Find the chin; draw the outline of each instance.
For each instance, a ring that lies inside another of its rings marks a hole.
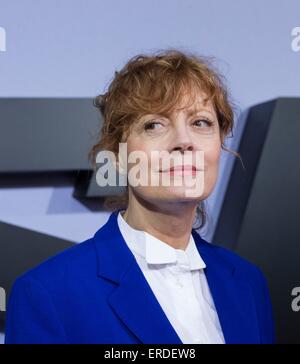
[[[194,197],[199,198],[205,195],[206,190],[205,192],[204,190],[200,188],[200,189],[194,186],[193,187],[182,186],[178,187],[169,187],[165,194],[176,197],[188,198],[192,195],[190,193],[192,192]]]
[[[153,197],[156,201],[167,202],[176,202],[195,201],[195,203],[197,203],[204,199],[203,198],[204,194],[196,194],[193,190],[193,195],[189,195],[187,191],[189,190],[187,188],[183,188],[181,187],[180,189],[176,188],[178,189],[173,188],[171,189],[169,188],[166,190],[155,193],[154,195],[150,197],[149,195],[146,197],[145,195],[145,199],[153,199],[151,197]]]

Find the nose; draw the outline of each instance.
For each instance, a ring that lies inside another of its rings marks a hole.
[[[174,133],[175,133],[173,140],[173,142],[170,149],[170,152],[177,151],[183,152],[186,151],[193,151],[194,149],[194,145],[190,135],[189,134],[185,126],[180,126],[182,127],[177,128]]]

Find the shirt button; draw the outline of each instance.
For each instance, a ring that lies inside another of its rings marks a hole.
[[[177,278],[175,284],[176,282],[176,285],[182,288],[184,287],[183,283],[178,279],[180,278]]]

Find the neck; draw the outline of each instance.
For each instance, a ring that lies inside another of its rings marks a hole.
[[[130,226],[137,230],[142,230],[152,235],[158,239],[168,244],[174,248],[185,250],[188,244],[196,211],[197,203],[188,201],[180,202],[166,202],[162,203],[161,200],[158,205],[139,201],[135,196],[129,196],[129,202],[126,210],[122,216]]]

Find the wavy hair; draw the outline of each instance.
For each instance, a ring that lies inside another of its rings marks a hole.
[[[132,57],[120,71],[115,71],[114,77],[110,83],[106,92],[94,98],[94,105],[100,112],[103,123],[96,142],[92,147],[89,153],[89,160],[92,164],[93,169],[96,169],[96,156],[99,151],[106,150],[118,153],[119,143],[126,141],[132,127],[136,120],[146,114],[159,114],[168,116],[178,104],[184,92],[189,91],[192,106],[198,91],[204,92],[211,101],[218,119],[222,149],[240,158],[238,153],[227,148],[224,143],[227,136],[232,133],[234,121],[234,103],[230,100],[224,77],[213,65],[213,58],[206,57],[173,49],[167,49],[158,51],[149,55],[141,54]],[[105,197],[104,205],[108,210],[113,210],[126,207],[128,203],[128,185],[123,195]],[[207,216],[204,200],[197,205],[196,218],[201,224],[194,229],[200,229],[206,224]]]

